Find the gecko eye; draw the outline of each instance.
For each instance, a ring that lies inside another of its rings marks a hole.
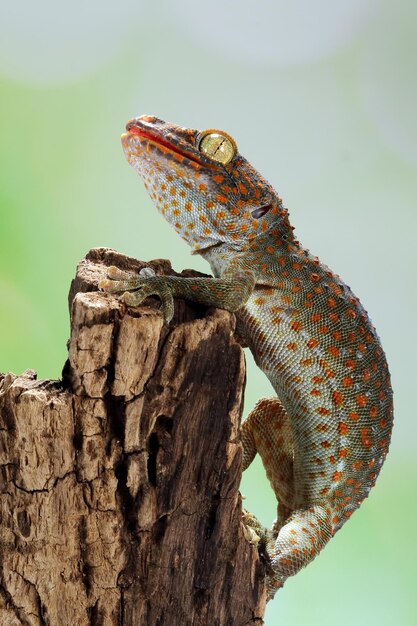
[[[204,131],[198,135],[196,140],[197,146],[201,153],[213,160],[226,165],[231,161],[237,152],[237,147],[235,142],[232,137],[231,137],[223,131],[211,129]]]
[[[270,210],[272,205],[270,204],[259,207],[251,212],[252,217],[256,219],[260,219],[262,217]]]

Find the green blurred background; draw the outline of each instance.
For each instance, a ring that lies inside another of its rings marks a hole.
[[[118,140],[126,120],[146,112],[193,128],[221,127],[235,137],[242,153],[271,181],[285,200],[299,239],[347,281],[370,312],[388,354],[395,392],[396,423],[390,455],[372,495],[314,563],[289,581],[267,608],[266,625],[316,626],[410,626],[416,624],[416,463],[415,440],[416,334],[417,4],[414,0],[291,0],[132,1],[39,0],[35,3],[18,0],[0,3],[0,370],[20,373],[30,366],[43,378],[59,378],[65,358],[68,333],[67,293],[78,262],[92,246],[108,246],[142,259],[170,258],[177,270],[187,267],[208,271],[203,260],[189,256],[188,248],[155,211],[137,175],[125,160]],[[275,515],[274,499],[260,466],[255,464],[245,475],[242,491],[247,495],[247,505],[269,526]],[[270,394],[270,387],[249,357],[245,413],[260,396]]]

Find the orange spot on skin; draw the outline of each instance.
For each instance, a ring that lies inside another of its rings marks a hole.
[[[356,396],[356,402],[358,405],[362,407],[366,406],[368,399],[364,394],[358,394],[360,395]]]
[[[287,349],[290,350],[295,350],[299,347],[298,346],[295,342],[291,342],[287,344]]]
[[[323,377],[315,376],[314,377],[313,375],[312,380],[315,384],[319,384],[323,383],[324,379]]]
[[[330,283],[330,286],[333,292],[337,295],[341,295],[343,292],[342,288],[336,283]]]
[[[346,423],[342,422],[339,422],[338,430],[340,435],[347,435],[349,432],[349,428]]]
[[[370,417],[374,418],[377,417],[378,413],[377,407],[376,406],[372,406],[369,412]]]
[[[340,350],[337,346],[333,345],[328,347],[328,351],[332,356],[336,357],[340,354]]]
[[[348,388],[352,386],[353,384],[353,378],[349,376],[348,377],[344,377],[342,382],[343,386]]]
[[[337,472],[334,472],[332,478],[333,482],[337,482],[338,481],[342,478],[343,474],[343,473],[339,471],[335,471]]]
[[[332,398],[334,403],[338,406],[342,406],[344,402],[343,394],[340,392],[336,390],[332,392]]]
[[[335,298],[333,298],[331,297],[327,299],[327,303],[330,308],[336,308],[337,306],[337,302]]]
[[[320,279],[320,275],[316,273],[312,273],[311,272],[310,277],[313,282],[318,282]]]
[[[322,316],[321,313],[313,313],[311,316],[311,321],[314,323],[319,322]]]
[[[318,407],[315,411],[321,415],[328,415],[330,414],[330,410],[324,407]]]
[[[357,412],[353,412],[353,411],[349,413],[349,418],[353,421],[358,421],[359,419],[359,414]]]
[[[370,433],[370,429],[366,427],[362,427],[360,432],[361,436],[361,442],[364,447],[367,448],[371,447],[372,443],[372,442],[369,435]]]
[[[227,197],[221,194],[217,194],[216,196],[216,200],[221,203],[224,204],[228,203],[227,202]]]
[[[293,330],[296,331],[300,331],[302,327],[302,325],[300,321],[294,320],[290,325]]]
[[[224,176],[223,176],[219,174],[212,177],[212,178],[216,183],[221,184],[224,180]]]
[[[312,349],[318,346],[318,341],[314,338],[310,338],[307,342],[307,347],[311,349]]]

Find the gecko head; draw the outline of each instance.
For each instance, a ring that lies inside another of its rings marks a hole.
[[[197,252],[222,243],[237,249],[245,248],[248,243],[272,228],[283,227],[290,229],[286,211],[282,206],[281,200],[271,186],[250,164],[239,152],[235,140],[224,131],[209,129],[202,131],[182,127],[166,122],[154,116],[144,115],[129,121],[126,127],[126,133],[122,135],[122,145],[128,161],[140,175],[149,194],[163,216],[192,247]]]

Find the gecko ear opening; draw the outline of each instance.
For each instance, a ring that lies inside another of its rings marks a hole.
[[[257,208],[252,211],[251,213],[252,217],[256,219],[260,219],[262,217],[270,210],[272,205],[268,204]]]

